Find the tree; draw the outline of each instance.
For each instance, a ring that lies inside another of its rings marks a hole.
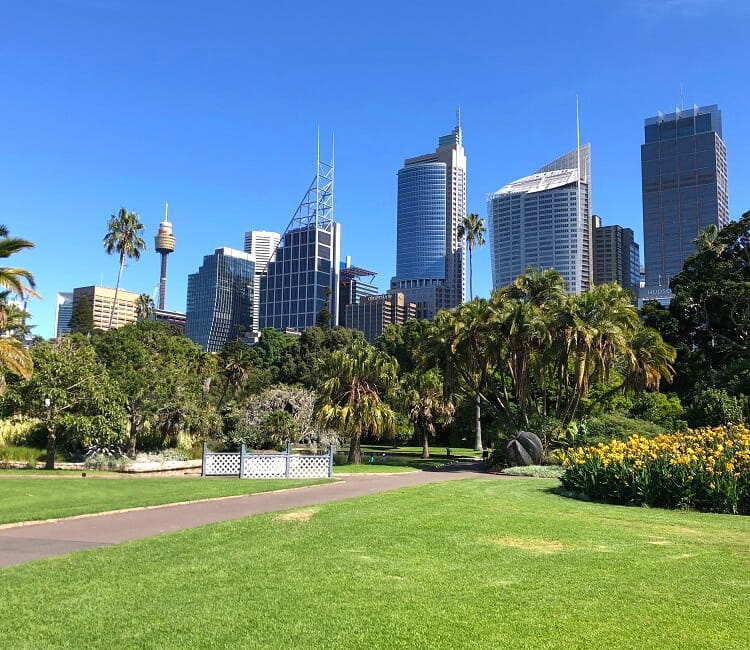
[[[322,362],[319,374],[321,378],[321,393],[317,403],[317,416],[322,424],[336,429],[350,438],[348,463],[361,464],[361,437],[364,431],[377,438],[395,432],[397,415],[385,399],[397,385],[398,365],[395,359],[362,341],[353,341],[347,348],[335,350]]]
[[[153,298],[149,295],[144,293],[140,293],[135,302],[137,318],[139,320],[146,320],[153,314],[155,307]]]
[[[69,323],[71,333],[80,333],[86,335],[92,333],[94,328],[93,311],[91,304],[86,296],[81,296],[75,301]]]
[[[39,297],[33,290],[35,286],[33,275],[28,271],[23,269],[12,267],[0,267],[0,287],[16,294],[19,298],[23,299],[28,296]],[[24,239],[9,236],[9,232],[6,226],[0,224],[0,258],[7,258],[14,254],[26,249],[34,248],[34,243]]]
[[[422,435],[422,458],[429,459],[429,436],[435,436],[437,424],[448,424],[452,421],[455,411],[455,407],[452,402],[444,397],[442,377],[437,369],[431,369],[426,372],[416,372],[405,375],[404,380],[404,392],[407,412],[410,420]]]
[[[142,251],[146,249],[146,244],[141,235],[144,228],[137,213],[128,211],[122,206],[117,215],[111,215],[108,224],[108,231],[103,240],[105,251],[110,255],[116,252],[119,257],[118,275],[113,303],[108,326],[111,330],[118,297],[121,277],[126,258],[138,260]]]
[[[234,396],[238,396],[248,380],[250,373],[254,368],[252,350],[245,344],[239,341],[229,341],[219,353],[219,373],[225,379],[224,387],[216,408],[221,408],[230,387]]]
[[[458,239],[466,241],[469,252],[470,282],[470,299],[473,300],[473,249],[477,246],[482,247],[485,243],[484,234],[486,230],[484,222],[477,213],[472,213],[465,216],[458,228]]]

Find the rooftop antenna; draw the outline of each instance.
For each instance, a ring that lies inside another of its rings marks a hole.
[[[165,202],[165,221],[168,221],[168,202]]]
[[[456,114],[456,118],[457,126],[460,130],[461,126],[461,110],[460,103],[457,108]]]

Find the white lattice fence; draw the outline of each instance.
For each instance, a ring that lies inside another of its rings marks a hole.
[[[238,476],[242,478],[313,478],[330,477],[333,473],[333,446],[329,448],[329,453],[325,455],[293,455],[289,446],[285,453],[247,453],[243,444],[240,453],[219,453],[209,452],[205,442],[203,447],[202,476]]]

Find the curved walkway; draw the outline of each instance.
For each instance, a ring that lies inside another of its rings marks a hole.
[[[0,530],[0,567],[14,565],[38,559],[66,554],[70,552],[114,544],[217,522],[246,517],[252,515],[337,501],[400,488],[442,481],[469,478],[499,478],[495,475],[481,472],[482,464],[477,462],[464,462],[449,465],[439,469],[388,475],[348,475],[339,482],[325,485],[217,499],[187,504],[161,506],[150,509],[99,515],[85,518],[73,518]]]

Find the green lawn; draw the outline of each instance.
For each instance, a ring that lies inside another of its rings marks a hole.
[[[0,570],[0,637],[7,648],[368,648],[657,649],[745,649],[750,647],[750,518],[610,506],[567,499],[550,492],[557,480],[479,480],[426,485],[282,514],[273,513]]]
[[[437,458],[423,459],[415,457],[411,457],[392,455],[388,455],[386,461],[382,461],[379,456],[375,456],[376,459],[374,463],[368,462],[369,454],[363,454],[361,464],[338,464],[334,466],[334,475],[338,473],[383,473],[406,472],[432,468],[441,466],[447,463],[445,458]]]
[[[65,517],[74,515],[143,506],[156,505],[198,499],[256,493],[329,482],[329,479],[311,480],[282,479],[270,480],[258,480],[226,478],[98,478],[89,476],[82,478],[79,471],[77,479],[65,474],[48,479],[41,477],[0,479],[0,524],[15,522]]]

